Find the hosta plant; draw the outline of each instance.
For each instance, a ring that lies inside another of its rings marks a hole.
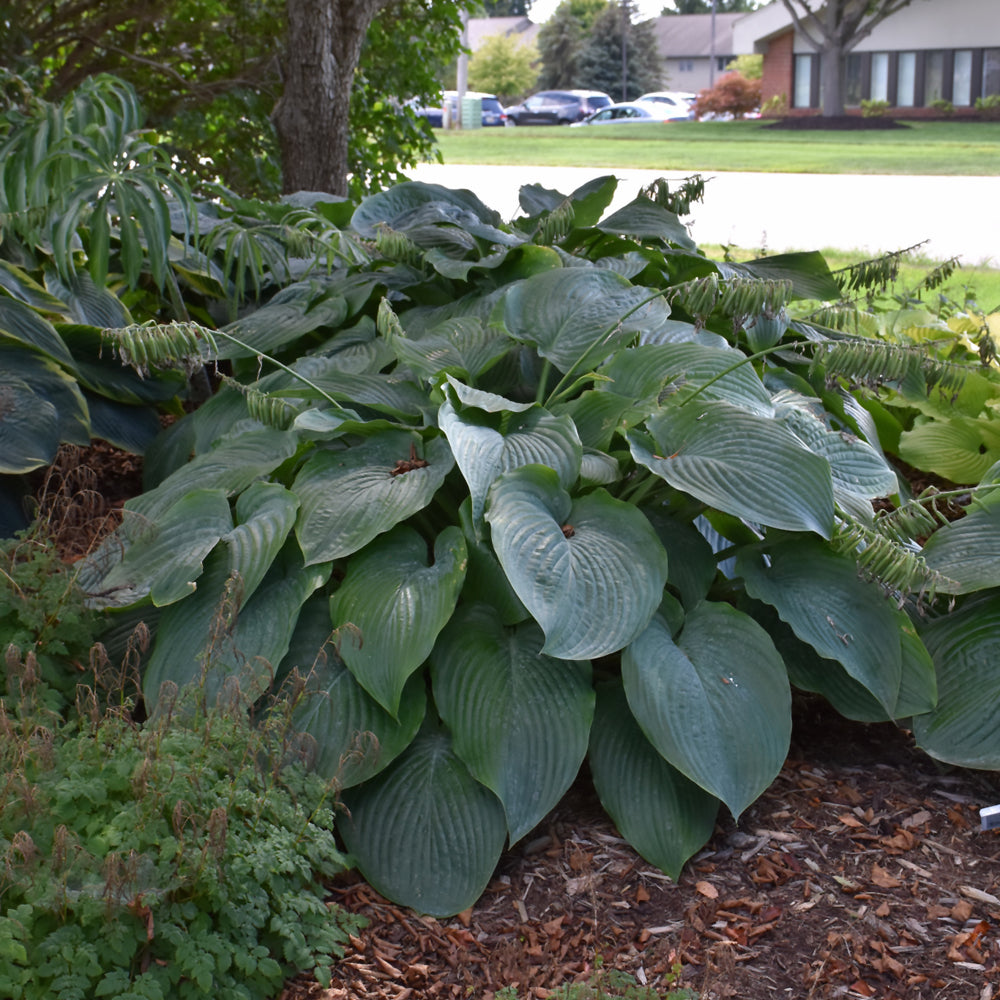
[[[928,752],[955,763],[1000,766],[994,714],[1000,597],[1000,475],[987,469],[964,520],[945,524],[929,498],[912,497],[884,454],[877,421],[862,402],[882,384],[916,399],[955,391],[970,367],[791,318],[797,303],[839,299],[841,291],[818,253],[781,255],[744,264],[711,262],[695,249],[661,182],[609,215],[615,180],[608,176],[565,196],[534,185],[521,190],[522,216],[508,224],[468,192],[409,182],[363,200],[350,220],[355,259],[295,282],[223,331],[185,322],[106,330],[109,349],[140,364],[175,356],[219,363],[224,388],[146,450],[147,491],[127,504],[123,527],[82,569],[80,579],[117,633],[143,618],[154,632],[142,682],[148,710],[156,712],[162,687],[200,683],[209,698],[236,685],[249,705],[294,671],[306,678],[294,719],[315,767],[344,787],[340,835],[369,881],[389,897],[438,916],[462,911],[482,892],[505,845],[523,838],[564,795],[586,758],[601,802],[638,852],[673,876],[711,834],[720,802],[736,817],[771,783],[789,748],[791,686],[820,692],[851,719],[907,720]]]

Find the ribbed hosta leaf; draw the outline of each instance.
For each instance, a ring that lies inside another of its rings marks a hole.
[[[597,383],[597,391],[612,392],[636,401],[651,400],[651,413],[658,409],[662,400],[674,395],[682,398],[714,379],[700,395],[700,400],[721,399],[761,414],[771,415],[773,411],[770,395],[743,353],[733,349],[715,348],[693,343],[642,345],[631,350],[617,352],[600,370],[600,374],[612,381]]]
[[[7,337],[54,359],[72,371],[74,363],[70,353],[52,325],[45,319],[24,303],[0,294],[0,336]]]
[[[303,465],[292,487],[301,504],[296,532],[308,565],[342,557],[357,551],[374,538],[428,505],[454,464],[454,458],[444,437],[434,437],[425,445],[418,435],[400,431],[381,433],[345,451],[318,451]]]
[[[676,214],[646,198],[638,198],[599,222],[597,228],[605,232],[626,235],[644,239],[656,239],[688,249],[695,249],[696,245],[685,227]]]
[[[649,289],[631,285],[626,279],[608,270],[572,267],[541,273],[512,286],[504,297],[503,317],[506,327],[516,339],[535,345],[540,355],[565,372],[572,368],[579,370],[596,365],[637,333],[655,333],[669,318],[669,305],[660,297],[647,302],[656,293]]]
[[[605,452],[609,450],[614,436],[642,422],[648,414],[647,408],[635,405],[635,401],[610,392],[587,390],[574,399],[554,404],[551,411],[557,415],[567,415],[572,418],[583,446]]]
[[[402,691],[407,680],[430,653],[440,631],[452,616],[466,574],[467,546],[458,526],[447,527],[435,540],[433,565],[428,565],[427,543],[413,528],[399,526],[373,542],[350,560],[344,581],[331,598],[331,616],[334,626],[343,631],[339,653],[360,684],[391,715],[396,716]]]
[[[779,772],[788,750],[791,729],[790,694],[785,667],[766,632],[753,620],[728,605],[703,602],[688,614],[676,642],[660,615],[622,654],[622,674],[629,705],[643,732],[660,754],[697,784],[726,803],[736,817],[765,790]]]
[[[120,449],[141,456],[163,429],[157,412],[152,406],[137,406],[118,402],[85,390],[83,394],[89,413],[91,436],[99,438]]]
[[[811,451],[827,460],[830,465],[835,498],[839,501],[854,497],[866,500],[888,496],[897,492],[898,488],[896,473],[879,452],[866,442],[846,432],[829,430],[822,417],[824,411],[817,401],[786,390],[775,397],[776,415],[779,421],[801,440]]]
[[[712,835],[719,801],[670,765],[645,737],[630,710],[620,682],[600,685],[597,709],[590,738],[589,763],[595,787],[602,804],[621,833],[642,857],[677,880],[684,864]]]
[[[534,222],[534,217],[549,213],[557,209],[565,202],[570,202],[574,210],[574,226],[581,228],[594,226],[612,200],[618,181],[614,176],[606,175],[593,178],[567,196],[537,184],[523,185],[519,191],[519,204],[530,221]],[[520,225],[527,220],[518,219],[516,224]]]
[[[513,343],[503,331],[488,327],[477,317],[458,317],[447,321],[429,331],[417,340],[402,336],[391,336],[390,342],[399,361],[425,379],[432,379],[444,370],[463,373],[466,378],[473,380],[511,349]]]
[[[582,447],[575,426],[569,417],[555,417],[540,406],[525,406],[488,393],[469,389],[448,377],[459,406],[447,399],[439,411],[438,424],[448,440],[457,463],[470,489],[474,523],[478,525],[482,517],[488,490],[498,476],[515,468],[534,463],[547,466],[557,472],[561,486],[568,489],[580,474]]]
[[[488,238],[501,223],[500,214],[487,207],[478,197],[468,190],[453,190],[440,185],[417,182],[405,182],[367,197],[360,203],[351,220],[352,227],[365,238],[374,238],[380,225],[387,225],[392,229],[405,231],[417,217],[425,224],[433,222],[448,222],[463,225],[469,233],[481,227]],[[507,241],[509,235],[496,229],[495,234]]]
[[[992,501],[989,506],[973,508],[961,519],[941,527],[929,538],[922,551],[922,555],[930,569],[935,570],[954,583],[946,583],[936,588],[942,592],[960,594],[1000,586],[1000,502]]]
[[[960,484],[979,482],[986,470],[1000,459],[1000,421],[980,418],[955,417],[951,419],[938,419],[918,424],[900,436],[899,456],[914,467],[931,472]]]
[[[7,372],[0,372],[0,474],[19,474],[47,465],[53,460],[60,443],[58,412],[52,403],[38,396],[26,381]]]
[[[231,495],[241,492],[253,482],[271,472],[295,452],[298,440],[293,433],[263,427],[253,421],[242,425],[236,425],[228,436],[220,441],[211,450],[197,456],[171,474],[154,489],[126,502],[126,508],[151,521],[156,521],[163,512],[193,489],[222,489]]]
[[[594,704],[590,662],[555,659],[541,652],[545,637],[533,621],[508,629],[494,611],[482,604],[460,612],[442,633],[431,657],[434,697],[441,717],[453,735],[455,753],[465,762],[476,779],[493,791],[505,806],[510,843],[514,843],[535,826],[560,799],[575,778],[586,752]]]
[[[854,560],[837,554],[817,540],[803,537],[740,552],[736,565],[750,595],[776,608],[780,617],[822,656],[840,662],[849,674],[870,691],[892,717],[895,712],[902,672],[900,629],[905,620],[877,584],[860,578]]]
[[[555,471],[533,464],[503,475],[491,489],[486,516],[491,526],[493,546],[512,588],[541,626],[546,636],[544,652],[563,659],[594,658],[621,649],[645,628],[659,604],[667,573],[667,556],[646,517],[633,506],[614,499],[600,489],[574,501],[559,485]]]
[[[126,606],[149,596],[155,606],[172,604],[193,592],[202,573],[204,559],[217,543],[232,527],[230,508],[224,491],[216,489],[191,490],[153,521],[148,521],[140,515],[126,511],[122,526],[88,561],[98,572],[105,563],[111,568],[89,587],[99,592],[98,602],[103,605]]]
[[[240,608],[238,587],[232,588],[230,600],[224,601],[229,573],[229,555],[221,548],[209,555],[197,590],[186,599],[173,604],[164,611],[156,633],[155,644],[143,678],[143,694],[148,706],[155,707],[162,685],[169,681],[181,687],[194,682],[202,682],[205,699],[212,704],[225,687],[233,686],[247,701],[254,701],[266,690],[287,652],[301,606],[329,577],[330,565],[303,567],[300,557],[285,554],[273,566],[251,599]]]
[[[492,875],[504,843],[506,827],[502,805],[495,795],[474,779],[451,748],[448,738],[442,733],[424,732],[381,775],[344,795],[347,812],[338,818],[338,826],[347,848],[367,881],[382,895],[420,912],[443,918],[462,911],[478,899]]]
[[[937,667],[939,699],[936,710],[913,718],[913,729],[917,744],[935,758],[965,767],[1000,769],[1000,728],[997,724],[997,707],[1000,702],[1000,671],[996,668],[1000,660],[1000,595],[994,592],[972,600],[953,613],[942,616],[921,630],[920,634]]]
[[[628,435],[633,458],[668,482],[672,486],[724,512],[774,527],[812,531],[829,538],[833,527],[833,492],[829,462],[805,449],[799,440],[775,421],[716,400],[699,405],[697,399],[684,407],[674,408],[646,421],[652,437],[634,432]]]
[[[400,700],[397,721],[377,704],[358,683],[337,654],[336,648],[343,636],[332,633],[328,601],[324,595],[316,594],[302,608],[288,652],[281,665],[282,673],[296,669],[306,679],[304,691],[296,703],[291,719],[292,728],[312,739],[307,744],[310,766],[343,789],[365,782],[389,765],[414,738],[424,717],[426,706],[425,680],[421,674],[411,677]]]
[[[701,533],[691,524],[672,517],[659,510],[645,510],[668,555],[669,574],[668,582],[680,595],[684,606],[691,608],[706,598],[717,573],[716,558],[711,546]]]
[[[230,550],[230,569],[240,574],[245,600],[252,595],[282,548],[294,524],[298,505],[298,499],[278,483],[256,482],[238,497],[236,508],[236,526],[222,538]]]

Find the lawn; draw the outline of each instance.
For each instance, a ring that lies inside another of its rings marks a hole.
[[[723,122],[674,122],[661,125],[627,125],[586,128],[538,127],[477,129],[463,132],[435,131],[444,163],[624,167],[647,169],[827,173],[963,175],[1000,175],[1000,122],[915,122],[902,129],[842,131],[768,129],[766,120]]]

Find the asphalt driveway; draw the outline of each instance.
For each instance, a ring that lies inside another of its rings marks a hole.
[[[705,172],[707,182],[704,203],[694,205],[687,221],[692,236],[698,243],[729,244],[772,251],[832,248],[876,253],[904,248],[927,240],[921,252],[937,260],[959,255],[963,264],[1000,267],[1000,177],[970,177],[790,174]],[[518,191],[523,183],[538,183],[566,194],[596,175],[615,174],[620,181],[613,209],[633,199],[641,187],[659,176],[678,181],[687,174],[641,170],[599,168],[527,167],[422,164],[407,173],[413,179],[471,190],[508,220],[519,214]]]

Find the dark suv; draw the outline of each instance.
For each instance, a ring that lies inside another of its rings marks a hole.
[[[520,104],[506,109],[508,126],[514,125],[571,124],[612,103],[611,98],[604,92],[581,90],[550,90],[536,93]]]

